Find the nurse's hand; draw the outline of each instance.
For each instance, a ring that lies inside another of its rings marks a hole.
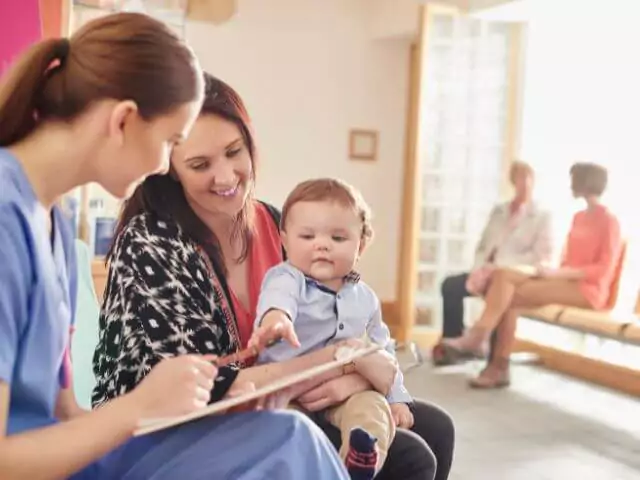
[[[210,399],[210,393],[217,375],[217,368],[209,361],[198,355],[182,355],[163,360],[155,366],[140,384],[129,395],[139,409],[141,416],[148,418],[156,418],[180,415],[192,412],[206,406]]]

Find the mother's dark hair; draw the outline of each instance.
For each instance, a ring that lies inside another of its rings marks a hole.
[[[179,181],[170,174],[149,176],[135,191],[131,197],[125,201],[116,226],[114,241],[106,259],[110,259],[118,237],[134,217],[143,213],[150,213],[160,218],[170,220],[178,224],[189,238],[204,249],[214,266],[224,273],[225,269],[218,239],[195,213],[186,200],[183,188]],[[236,91],[224,82],[204,72],[205,94],[200,115],[215,115],[235,124],[241,134],[250,155],[253,175],[256,171],[256,149],[248,113],[242,100]],[[250,182],[249,192],[244,206],[234,221],[232,235],[241,241],[241,249],[238,261],[242,261],[247,257],[252,238],[254,182]]]

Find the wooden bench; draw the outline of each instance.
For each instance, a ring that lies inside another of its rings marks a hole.
[[[549,305],[544,307],[523,312],[521,317],[584,333],[640,346],[640,317],[633,314],[623,314],[612,311],[598,311],[555,305]]]

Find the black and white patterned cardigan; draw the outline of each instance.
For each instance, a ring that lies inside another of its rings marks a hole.
[[[187,237],[176,223],[148,214],[142,214],[133,218],[117,239],[110,265],[104,299],[99,318],[99,340],[94,354],[93,367],[97,383],[93,391],[92,404],[96,407],[133,389],[162,358],[191,353],[226,355],[239,350],[238,330],[233,309],[224,279],[216,273],[208,257],[201,248]],[[212,402],[222,398],[233,382],[242,364],[220,368],[212,394]],[[279,222],[279,212],[270,205],[265,204],[275,222]]]

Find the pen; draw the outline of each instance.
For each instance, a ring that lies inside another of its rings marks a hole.
[[[257,347],[253,346],[222,357],[213,358],[211,361],[218,367],[226,366],[232,363],[240,362],[244,362],[256,356],[260,353]],[[283,339],[278,339],[268,343],[264,348],[268,348],[280,342]]]

